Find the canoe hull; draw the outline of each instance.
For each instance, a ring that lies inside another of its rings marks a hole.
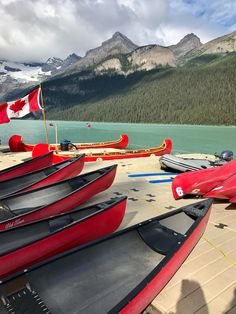
[[[169,261],[144,289],[123,308],[119,313],[126,314],[132,313],[137,314],[143,312],[145,309],[153,300],[165,286],[181,266],[185,260],[191,252],[201,237],[205,230],[210,216],[210,209],[207,214],[189,237],[182,246],[175,254],[174,258],[170,259]]]
[[[79,247],[36,265],[26,271],[25,277],[22,272],[11,278],[4,279],[2,286],[2,300],[8,300],[11,304],[12,296],[17,297],[17,293],[23,291],[23,288],[32,285],[46,307],[50,308],[54,313],[75,313],[75,309],[81,313],[129,313],[136,314],[141,313],[162,289],[181,265],[198,241],[205,230],[210,213],[211,201],[208,200],[186,206],[178,210],[148,220],[86,245]],[[9,294],[9,288],[18,284],[18,289]],[[66,294],[61,293],[61,299],[58,298],[58,294],[61,289],[66,289]],[[23,284],[19,285],[19,278],[24,279]],[[60,269],[64,268],[63,277]],[[27,305],[28,299],[22,300]]]
[[[0,279],[1,279],[13,273],[26,268],[36,263],[72,248],[112,233],[118,228],[121,223],[125,213],[126,203],[126,198],[121,198],[121,201],[115,202],[105,209],[104,210],[100,210],[96,213],[86,217],[77,223],[72,224],[68,227],[63,229],[59,232],[14,251],[6,255],[0,256]],[[83,211],[83,209],[79,209],[79,211]],[[1,240],[1,233],[0,238]]]
[[[154,148],[143,149],[137,150],[129,150],[118,152],[113,152],[95,153],[85,154],[85,162],[89,162],[107,160],[113,160],[124,159],[137,158],[155,156],[160,156],[164,154],[168,154],[171,152],[172,148],[172,144],[171,140],[167,139],[165,139],[161,146]],[[35,157],[39,156],[42,154],[44,154],[49,151],[49,146],[46,144],[39,144],[34,147],[34,148],[32,152],[32,156]],[[68,155],[63,155],[55,154],[54,152],[53,161],[55,163],[57,163],[72,157],[75,155],[68,153]]]
[[[52,184],[61,180],[63,180],[71,178],[81,173],[82,170],[84,166],[84,155],[80,155],[79,158],[75,160],[70,164],[59,171],[56,172],[44,179],[21,191],[23,192],[38,188],[47,185]]]
[[[8,180],[35,171],[48,167],[53,164],[53,156],[52,152],[48,152],[44,154],[42,154],[42,155],[17,165],[0,171],[0,181]]]
[[[76,143],[72,145],[74,145],[79,149],[100,148],[112,148],[123,149],[127,147],[128,146],[128,142],[129,140],[127,135],[125,134],[121,134],[119,139],[117,140],[105,142],[89,143]],[[23,141],[23,137],[19,135],[13,135],[9,140],[8,144],[12,152],[32,151],[34,148],[36,144],[25,144]],[[49,150],[52,151],[56,150],[60,150],[60,145],[52,144],[49,145]]]
[[[42,207],[36,210],[30,211],[22,215],[14,217],[5,221],[0,222],[0,231],[1,231],[13,228],[43,219],[48,217],[57,215],[66,212],[75,208],[86,201],[93,196],[109,188],[114,180],[116,172],[116,166],[113,166],[109,172],[95,180],[86,184],[80,189],[64,197],[57,201]],[[24,193],[30,193],[30,191]]]
[[[179,199],[186,195],[203,195],[207,193],[218,186],[222,185],[223,182],[228,179],[233,175],[236,174],[236,159],[231,161],[220,167],[201,170],[199,170],[192,172],[187,172],[179,175],[175,177],[172,183],[172,189],[173,195],[175,199]]]
[[[58,181],[68,179],[73,177],[77,175],[82,171],[84,164],[84,155],[78,155],[78,157],[72,159],[67,161],[62,162],[59,164],[50,166],[42,169],[35,172],[32,172],[28,174],[0,182],[0,199],[17,193],[24,192],[41,187],[58,182]]]

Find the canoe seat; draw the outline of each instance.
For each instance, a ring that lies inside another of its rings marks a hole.
[[[53,219],[49,221],[49,225],[50,231],[51,233],[57,231],[57,230],[62,228],[68,225],[73,222],[73,220],[71,216],[71,215],[67,214],[69,215],[67,215]]]
[[[10,210],[0,205],[0,221],[3,221],[16,216],[15,215],[11,210]]]
[[[187,206],[183,210],[186,214],[196,218],[199,217],[204,217],[206,209],[208,205],[206,205],[199,203],[195,203],[197,204],[193,204],[191,207]],[[210,203],[211,205],[212,201],[210,198],[208,201],[209,205]]]
[[[0,295],[0,307],[1,313],[9,313],[30,314],[34,313],[35,314],[49,314],[51,313],[37,293],[32,289],[25,275],[18,277],[11,282],[7,283],[4,287],[1,288]]]
[[[159,221],[154,221],[138,228],[138,231],[145,243],[155,251],[161,254],[165,255],[171,250],[178,244],[178,242],[182,240],[183,236],[177,233],[172,230],[160,225]]]
[[[5,306],[6,312],[7,313],[32,314],[30,313],[39,314],[49,314],[51,313],[47,307],[45,305],[39,296],[33,291],[31,291],[26,288],[25,288],[7,297],[6,302],[6,304],[1,304],[0,310],[1,308],[2,310]]]

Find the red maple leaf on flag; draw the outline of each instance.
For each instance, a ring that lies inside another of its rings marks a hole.
[[[19,112],[21,109],[22,111],[22,109],[26,103],[25,100],[19,99],[21,100],[18,100],[10,106],[10,108],[13,112],[14,110],[14,113]]]

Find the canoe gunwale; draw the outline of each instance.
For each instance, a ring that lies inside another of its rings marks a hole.
[[[85,162],[100,161],[104,160],[127,159],[132,158],[147,157],[156,156],[160,156],[164,154],[170,153],[172,149],[172,141],[169,139],[165,139],[161,145],[157,147],[135,150],[124,150],[113,152],[103,152],[99,153],[97,152],[85,153]],[[49,151],[49,144],[39,144],[34,147],[32,152],[32,156],[35,157]],[[67,159],[76,155],[69,151],[68,154],[61,155],[54,152],[53,158],[53,162],[56,163],[62,160]]]
[[[50,206],[51,207],[52,207],[57,203],[72,196],[73,194],[77,193],[82,189],[84,189],[95,182],[102,179],[107,175],[113,171],[117,168],[117,164],[114,165],[98,169],[94,171],[86,173],[77,177],[71,178],[72,179],[67,179],[48,185],[44,187],[40,187],[33,190],[30,190],[25,192],[21,192],[1,199],[0,201],[3,201],[3,205],[7,207],[7,206],[8,205],[4,204],[4,200],[16,197],[25,196],[27,199],[30,194],[30,193],[34,193],[40,190],[47,189],[53,186],[54,187],[58,185],[66,184],[68,180],[77,179],[79,180],[79,177],[84,177],[82,176],[90,175],[94,173],[99,172],[105,169],[107,171],[105,171],[98,177],[92,180],[87,182],[80,187],[67,194],[63,197],[54,201],[49,204],[39,206],[33,209],[34,210],[25,211],[21,214],[15,215],[15,217],[12,217],[8,219],[0,221],[0,226],[6,224],[10,223],[16,219],[20,221],[20,219],[32,214],[36,213],[38,211],[43,210]],[[15,225],[12,227],[0,230],[0,232],[1,232],[7,229],[11,229],[17,227],[19,225]],[[10,211],[14,212],[10,207]],[[27,222],[23,224],[27,224],[30,222]]]
[[[99,209],[94,213],[88,214],[88,215],[84,217],[67,224],[66,225],[55,230],[51,232],[47,235],[37,239],[27,244],[28,245],[30,245],[39,241],[39,240],[43,240],[57,233],[68,229],[77,224],[87,220],[101,213],[109,210],[111,206],[111,204],[106,204],[106,205],[105,209],[104,207]],[[98,206],[102,203],[106,203],[107,202],[102,202],[93,205],[82,208],[72,210],[68,212],[60,214],[55,216],[51,216],[47,218],[45,218],[39,221],[33,221],[33,222],[26,225],[23,225],[18,228],[5,230],[3,233],[7,233],[17,229],[31,226],[45,222],[48,222],[52,220],[81,211],[86,210],[90,209],[89,208]],[[112,207],[117,205],[121,203],[127,199],[127,196],[119,196],[121,197],[116,197],[116,199],[111,199],[115,202],[112,203]],[[6,254],[10,254],[16,250],[12,250],[5,253],[0,253],[0,257],[6,255]],[[17,251],[18,250],[24,247],[26,245],[22,245],[17,248]],[[0,232],[0,240],[1,238],[1,233],[3,232]],[[50,230],[50,225],[49,228]]]
[[[128,143],[129,140],[127,135],[125,134],[121,134],[119,138],[120,139],[115,140],[99,142],[89,143],[73,143],[77,148],[77,149],[98,148],[113,148],[111,147],[123,149],[127,147]],[[14,134],[16,135],[12,135],[8,142],[10,148],[12,152],[28,151],[32,151],[37,144],[32,144],[24,143],[23,140],[23,136]],[[48,146],[50,151],[54,151],[59,149],[57,148],[60,148],[60,144],[49,144]]]
[[[29,267],[23,271],[17,272],[3,279],[0,284],[5,284],[12,280],[16,280],[22,277],[27,279],[27,273],[43,266],[49,264],[54,261],[56,261],[62,258],[73,254],[79,251],[95,246],[96,244],[105,242],[107,240],[132,231],[153,221],[157,221],[174,215],[181,212],[181,208],[176,210],[175,210],[170,213],[166,213],[139,223],[135,225],[122,230],[117,231],[111,235],[106,236],[102,238],[80,246],[59,254],[44,261]],[[158,271],[163,267],[164,261],[167,262],[171,260],[171,254],[168,254],[161,263],[157,265],[154,269],[138,286],[138,287],[131,291],[125,299],[125,305],[127,305],[132,298],[135,297],[142,287],[145,287],[155,276]],[[206,213],[206,215],[198,217],[196,220],[186,233],[183,240],[183,245],[188,240],[196,226],[204,222],[205,219],[208,218]],[[208,217],[210,213],[211,202],[207,202],[206,208],[208,205]],[[112,311],[115,309],[122,308],[120,302]],[[191,205],[187,205],[186,207]]]
[[[34,189],[34,186],[41,185],[41,187],[49,184],[45,181],[52,181],[50,184],[53,184],[54,180],[63,173],[65,173],[64,178],[67,179],[66,172],[69,168],[74,167],[76,163],[82,162],[82,164],[78,169],[77,175],[79,173],[80,168],[82,169],[84,162],[84,153],[74,157],[56,164],[51,165],[47,167],[13,178],[8,179],[0,182],[0,188],[4,188],[4,185],[11,185],[1,197],[0,195],[0,199],[2,199],[9,196],[18,194],[18,193]],[[18,185],[17,189],[12,191],[10,187],[13,185],[15,189],[17,183]],[[37,175],[41,174],[45,176],[37,179]],[[26,185],[22,186],[21,182],[24,182]],[[35,180],[32,180],[33,177],[36,176]],[[7,192],[8,189],[11,190]]]
[[[129,307],[130,303],[134,302],[134,299],[138,297],[139,293],[141,293],[148,285],[152,283],[152,280],[156,277],[158,273],[163,270],[168,263],[171,262],[173,256],[178,253],[181,245],[184,246],[184,244],[188,242],[190,237],[196,229],[207,217],[207,221],[208,220],[210,212],[209,210],[208,217],[206,212],[212,204],[212,200],[208,200],[208,204],[211,204],[205,207],[205,215],[201,215],[196,218],[192,225],[184,235],[182,235],[182,239],[165,255],[163,255],[164,257],[158,264],[144,280],[124,298],[124,299],[108,312],[109,314],[122,313],[130,313],[133,311]],[[191,204],[181,208],[173,211],[173,215],[179,213],[185,208],[196,205],[197,203]],[[183,262],[191,252],[195,245],[193,245],[190,251],[183,259]],[[163,215],[163,216],[168,215],[168,213]],[[171,276],[167,282],[171,279]],[[200,236],[197,241],[198,243]],[[187,215],[189,214],[185,212]]]
[[[45,165],[37,169],[39,170],[43,168],[52,165],[53,159],[53,152],[47,152],[43,154],[30,159],[24,162],[4,169],[0,171],[0,182],[14,178],[18,175],[17,172],[17,170],[26,168],[32,164],[34,165],[36,163],[40,162],[40,164],[45,160],[47,165],[45,166]],[[14,172],[14,175],[9,178],[4,178],[8,173],[12,173],[10,172]],[[25,170],[31,172],[32,172],[37,170]],[[2,176],[3,178],[3,179],[1,178]],[[22,175],[24,174],[19,174]]]

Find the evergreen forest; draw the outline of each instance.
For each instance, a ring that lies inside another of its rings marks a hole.
[[[151,71],[137,72],[124,76],[110,71],[102,75],[94,75],[92,70],[73,74],[65,77],[59,77],[43,83],[43,89],[47,118],[57,120],[69,120],[115,122],[148,123],[189,124],[222,125],[236,125],[236,53],[229,53],[224,55],[203,55],[187,61],[185,65],[174,68],[160,66]]]

